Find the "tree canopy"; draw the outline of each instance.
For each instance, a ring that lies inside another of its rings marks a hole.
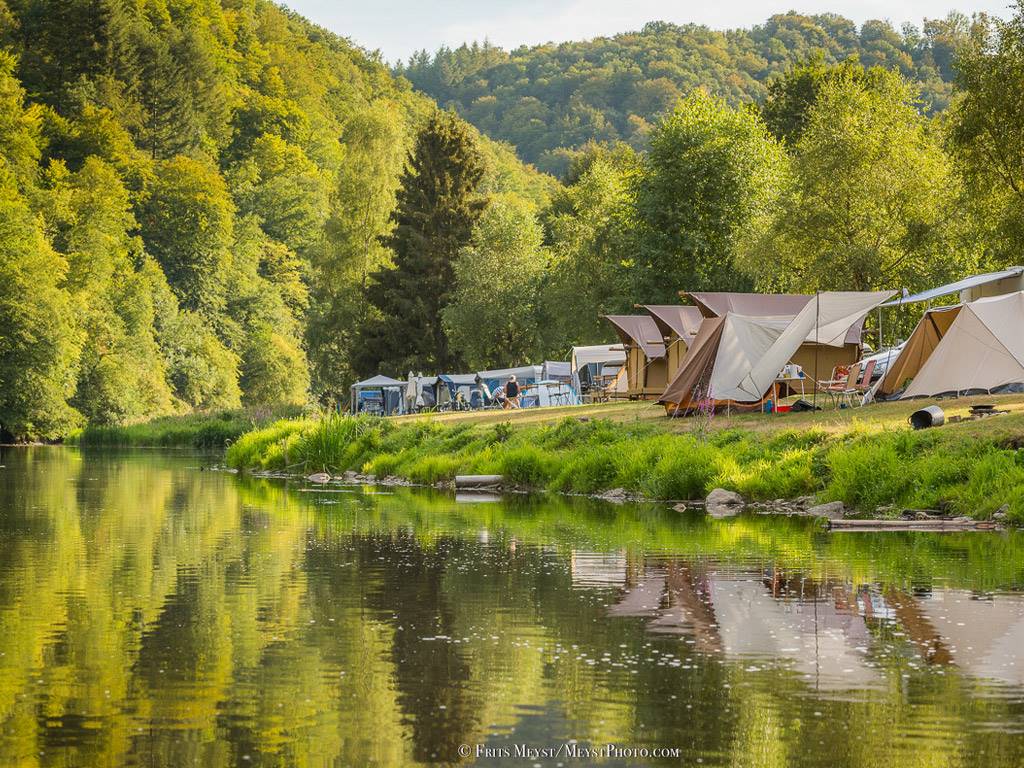
[[[337,397],[351,379],[355,337],[369,314],[363,296],[369,274],[390,262],[391,214],[408,147],[436,110],[430,99],[413,92],[374,56],[266,0],[194,3],[166,0],[139,3],[27,0],[0,6],[0,181],[3,253],[0,269],[0,428],[13,437],[57,437],[80,422],[118,423],[189,409],[306,402],[310,397]],[[475,146],[480,194],[511,194],[541,207],[554,189],[554,181],[523,165],[512,152],[452,117],[450,128]],[[448,249],[452,258],[473,229],[470,220]]]
[[[572,153],[590,141],[607,142],[624,141],[639,149],[646,147],[653,126],[698,86],[734,105],[763,102],[771,91],[771,83],[793,66],[818,58],[826,66],[848,60],[896,71],[914,83],[931,111],[945,108],[953,92],[955,50],[972,35],[978,22],[955,12],[943,19],[926,20],[921,29],[908,25],[897,31],[886,21],[869,20],[860,26],[836,14],[805,15],[792,12],[776,15],[748,29],[714,30],[702,25],[651,22],[638,31],[584,41],[521,47],[509,52],[486,43],[419,52],[395,70],[443,106],[453,108],[488,135],[513,144],[524,159],[553,174],[564,175]]]

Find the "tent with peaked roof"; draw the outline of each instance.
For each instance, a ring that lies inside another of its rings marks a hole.
[[[814,299],[814,295],[794,294],[767,294],[728,292],[692,292],[684,294],[692,300],[705,317],[720,317],[730,312],[747,316],[794,317]],[[815,342],[813,338],[807,340],[798,348],[791,361],[801,367],[806,375],[806,391],[812,392],[816,382],[830,379],[832,371],[838,366],[849,366],[861,358],[861,339],[865,315],[852,321],[841,343],[829,345]]]
[[[627,395],[632,399],[645,399],[661,396],[667,383],[667,373],[666,350],[663,337],[657,325],[650,315],[607,315],[603,316],[613,325],[622,343],[626,356]]]
[[[906,387],[899,398],[982,391],[988,392],[1024,382],[1024,291],[980,299],[969,303],[934,309],[926,313],[877,387],[877,395],[891,395]]]
[[[674,378],[660,400],[671,414],[688,408],[700,401],[710,399],[716,406],[725,404],[750,405],[760,403],[773,386],[781,370],[809,339],[821,345],[840,346],[845,344],[851,326],[894,293],[890,292],[829,292],[817,294],[793,317],[785,315],[750,316],[728,311],[722,316],[706,319]]]
[[[351,410],[352,414],[371,413],[378,415],[399,415],[405,412],[404,396],[407,383],[382,375],[378,375],[369,379],[358,382],[352,385],[350,389],[351,397]]]
[[[688,349],[698,332],[704,317],[699,307],[682,305],[645,305],[644,308],[650,315],[659,329],[666,348],[666,380],[671,381]]]

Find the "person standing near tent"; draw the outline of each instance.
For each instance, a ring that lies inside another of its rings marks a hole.
[[[505,386],[505,394],[506,396],[504,405],[505,409],[513,408],[520,409],[520,388],[515,375],[513,373],[509,378]]]

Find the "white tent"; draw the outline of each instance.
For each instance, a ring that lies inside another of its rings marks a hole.
[[[795,316],[749,316],[728,312],[722,317],[706,319],[683,361],[675,378],[666,390],[661,401],[670,405],[688,402],[696,386],[708,386],[703,396],[715,401],[758,402],[769,391],[780,372],[805,342],[838,347],[844,345],[853,324],[892,295],[892,291],[880,292],[824,292],[812,297]]]
[[[541,365],[528,365],[513,368],[479,371],[476,375],[479,382],[486,384],[489,392],[493,392],[497,388],[504,385],[514,375],[520,385],[535,383],[543,378],[543,370]]]
[[[960,305],[932,310],[926,313],[879,385],[878,393],[893,394],[909,380],[909,384],[899,397],[906,398],[982,390],[988,392],[1008,384],[1024,384],[1024,292],[1018,292],[986,298]]]

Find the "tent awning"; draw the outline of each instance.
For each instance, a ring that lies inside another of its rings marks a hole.
[[[437,377],[437,381],[441,381],[447,384],[458,386],[475,385],[477,382],[477,373],[471,374],[442,374]]]
[[[670,332],[687,342],[698,334],[703,317],[701,310],[697,306],[674,305],[644,305],[661,331],[663,336],[668,336]]]
[[[954,294],[970,288],[1013,277],[1017,277],[1024,274],[1024,266],[1015,266],[1002,271],[980,274],[965,278],[961,280],[888,302],[880,306],[887,307],[896,306],[932,300]]]
[[[814,299],[814,295],[792,294],[768,294],[733,292],[691,292],[682,294],[688,296],[696,303],[706,317],[723,316],[728,313],[756,317],[778,317],[782,316],[795,317]],[[861,340],[864,317],[852,320],[844,339],[837,340],[837,344],[860,344]],[[813,337],[806,340],[812,342]]]
[[[662,335],[652,317],[648,315],[605,315],[604,317],[615,327],[624,345],[632,342],[640,347],[648,359],[663,358],[666,353]]]
[[[544,378],[549,379],[558,377],[567,378],[571,377],[572,373],[572,369],[571,362],[567,361],[545,361],[543,365],[543,374]]]
[[[520,380],[537,380],[541,378],[542,374],[542,368],[538,365],[531,365],[512,368],[481,371],[477,372],[477,377],[482,380],[501,379],[505,379],[513,375]]]
[[[767,294],[732,292],[691,292],[686,294],[699,306],[705,316],[723,316],[729,312],[741,315],[760,317],[765,316],[796,316],[811,299],[811,295],[787,294]]]
[[[574,371],[578,371],[584,366],[592,363],[624,365],[626,358],[625,351],[620,343],[615,345],[597,345],[573,347],[571,353],[571,365]]]

